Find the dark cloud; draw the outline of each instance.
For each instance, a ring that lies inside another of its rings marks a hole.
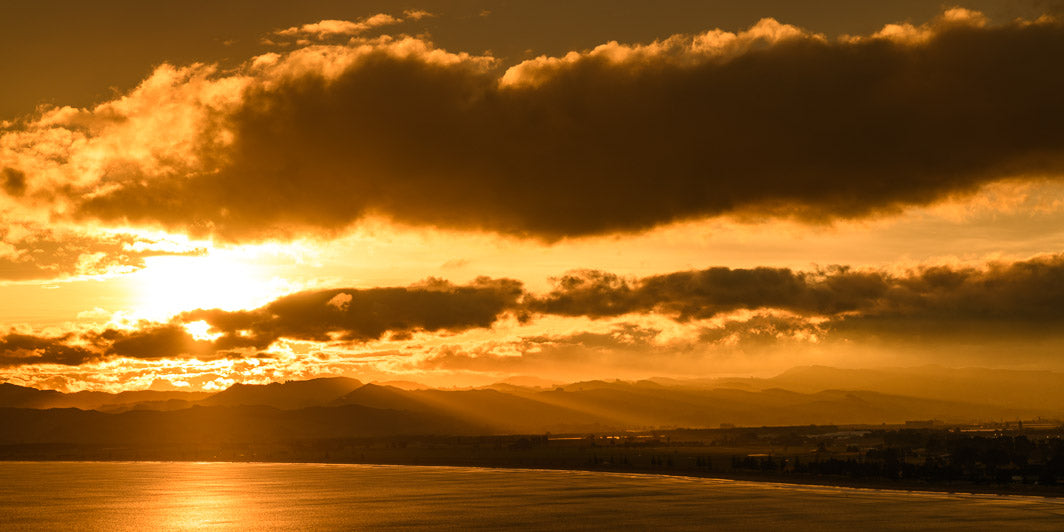
[[[26,178],[25,173],[10,167],[4,167],[2,171],[3,180],[1,185],[6,193],[15,197],[20,197],[25,193],[26,187]]]
[[[933,267],[896,280],[887,295],[867,311],[838,317],[829,324],[836,334],[864,338],[871,336],[890,342],[949,344],[953,350],[976,345],[1002,356],[1018,356],[1018,352],[1031,348],[1028,344],[1059,338],[1064,324],[1064,254],[1013,263],[992,264],[986,269]],[[1059,345],[1049,343],[1039,349],[1059,352]]]
[[[100,333],[88,334],[89,339],[107,355],[143,359],[174,358],[183,357],[205,359],[217,358],[213,344],[209,341],[197,340],[191,336],[185,328],[177,324],[146,324],[140,328],[128,331],[124,330],[108,329]]]
[[[779,309],[798,316],[824,318],[823,328],[845,334],[878,332],[890,337],[919,334],[923,337],[1041,337],[1054,334],[1064,319],[1064,255],[1053,255],[1010,263],[993,263],[983,268],[938,266],[921,268],[900,274],[835,267],[815,272],[798,272],[784,268],[729,269],[717,268],[630,279],[598,271],[573,272],[556,280],[554,290],[541,296],[528,296],[527,308],[545,314],[602,318],[644,313],[660,313],[681,321],[710,318],[739,310]],[[794,329],[782,321],[765,329],[774,334]],[[716,329],[707,338],[711,339],[729,331]]]
[[[1043,323],[1064,320],[1064,255],[1053,255],[1012,263],[995,263],[984,269],[974,268],[952,268],[943,266],[926,268],[906,277],[898,278],[889,296],[879,303],[877,313],[883,315],[904,315],[925,318],[966,320],[971,319],[999,319]]]
[[[529,308],[543,313],[598,318],[634,313],[659,313],[672,316],[681,321],[710,318],[719,314],[744,309],[775,308],[806,314],[825,315],[868,308],[888,291],[890,278],[879,272],[858,272],[841,266],[814,273],[797,272],[784,268],[736,269],[717,267],[698,271],[680,272],[637,279],[625,279],[613,274],[591,270],[573,272],[556,280],[554,290],[541,297],[530,299]]]
[[[1064,68],[1064,25],[1056,21],[980,26],[978,17],[962,12],[922,28],[910,28],[906,37],[831,40],[765,22],[729,44],[716,34],[676,38],[641,48],[611,44],[563,59],[532,60],[502,75],[479,58],[444,54],[413,41],[379,43],[357,52],[323,51],[344,58],[336,61],[282,58],[284,76],[251,85],[233,111],[211,118],[200,157],[204,170],[145,178],[114,172],[105,179],[110,188],[79,200],[81,215],[153,223],[240,239],[305,231],[336,231],[370,214],[382,214],[402,223],[499,232],[547,239],[641,229],[692,217],[764,212],[822,220],[863,216],[970,192],[991,181],[1023,175],[1057,175],[1064,169]],[[232,143],[216,143],[220,129],[232,131]]]
[[[70,366],[75,366],[90,362],[98,361],[104,358],[102,354],[86,347],[69,344],[73,335],[67,335],[52,337],[29,335],[11,332],[4,336],[0,337],[0,367],[6,367],[43,364],[56,364]]]
[[[227,358],[234,359],[270,356],[262,353],[247,353],[231,351],[210,341],[194,339],[181,325],[175,323],[165,324],[143,322],[133,329],[110,329],[77,333],[69,333],[57,336],[43,336],[12,332],[0,337],[0,367],[7,367],[52,364],[75,366],[121,357],[144,360],[155,360],[163,358],[178,358],[208,360]]]
[[[200,310],[187,313],[181,318],[187,321],[203,320],[225,335],[216,340],[217,345],[225,347],[265,347],[280,337],[319,341],[344,341],[355,342],[379,339],[390,333],[394,337],[403,337],[419,331],[455,331],[489,327],[506,312],[520,312],[520,301],[524,294],[521,282],[507,279],[479,278],[468,285],[456,285],[437,279],[406,287],[358,289],[337,289],[305,292],[283,297],[259,309],[248,311],[229,312],[217,310]]]

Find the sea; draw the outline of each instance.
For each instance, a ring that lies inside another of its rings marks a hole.
[[[1064,530],[1064,499],[1029,496],[1005,496],[811,486],[653,475],[574,471],[372,465],[159,462],[0,462],[0,530],[627,530]]]

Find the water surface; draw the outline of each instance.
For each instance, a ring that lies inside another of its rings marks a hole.
[[[398,466],[234,463],[74,462],[0,462],[0,529],[165,530],[198,529],[439,529],[608,529],[743,530],[968,529],[1064,530],[1064,499],[1017,496],[977,495],[822,487],[693,478],[589,472]]]

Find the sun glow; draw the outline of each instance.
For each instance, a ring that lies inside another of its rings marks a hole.
[[[210,326],[206,321],[200,320],[183,324],[183,326],[192,337],[197,340],[207,340],[212,341],[223,335],[220,333],[210,333]]]
[[[235,250],[212,250],[203,256],[158,256],[145,259],[146,267],[132,275],[135,302],[132,314],[135,318],[162,321],[180,312],[200,308],[218,308],[226,310],[251,309],[265,304],[293,288],[289,284],[271,275],[267,265],[258,260],[254,253]]]

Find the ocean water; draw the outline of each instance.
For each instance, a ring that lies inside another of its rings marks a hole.
[[[804,486],[722,480],[590,472],[401,466],[234,463],[81,462],[0,462],[0,530],[174,530],[197,529],[239,530],[474,529],[591,530],[607,529],[664,530],[1064,530],[1064,498],[954,494]]]

